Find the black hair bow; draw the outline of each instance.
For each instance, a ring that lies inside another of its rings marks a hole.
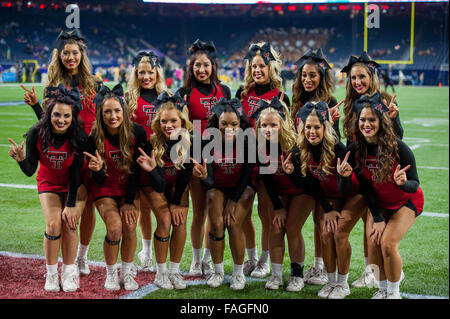
[[[306,122],[306,120],[313,110],[316,110],[316,113],[321,123],[325,121],[329,121],[329,111],[327,103],[321,101],[321,102],[314,103],[312,102],[308,102],[301,108],[296,117],[300,119],[302,122]]]
[[[231,107],[236,114],[237,114],[239,118],[245,117],[245,113],[243,109],[242,105],[239,99],[237,98],[233,98],[229,100],[222,98],[221,97],[217,104],[213,107],[211,111],[215,113],[218,119],[225,110],[227,106]]]
[[[147,52],[145,51],[140,51],[133,59],[132,64],[136,67],[137,67],[144,56],[149,57],[150,62],[152,66],[152,68],[158,67],[160,66],[159,57],[152,51]]]
[[[96,107],[99,108],[104,100],[106,95],[111,94],[119,98],[122,108],[124,107],[124,101],[123,94],[124,96],[123,88],[121,84],[118,84],[114,86],[112,90],[107,86],[103,85],[98,92],[93,101],[94,104],[95,102]]]
[[[274,96],[270,102],[269,104],[266,100],[261,99],[258,104],[257,108],[250,117],[254,118],[257,120],[259,117],[262,111],[267,108],[272,108],[276,109],[278,112],[284,121],[286,118],[285,108],[277,96]]]
[[[184,107],[185,105],[186,107],[186,102],[180,94],[181,93],[177,92],[173,95],[171,96],[165,91],[163,91],[157,98],[155,102],[153,103],[155,107],[155,111],[157,111],[164,103],[171,102],[176,106],[178,110],[182,112]]]
[[[244,59],[248,60],[250,64],[252,60],[257,53],[259,51],[266,65],[270,62],[268,61],[276,60],[271,51],[271,47],[269,43],[265,43],[265,44],[261,46],[261,47],[256,44],[251,45]]]
[[[192,45],[189,49],[189,55],[191,55],[198,51],[204,51],[213,63],[214,63],[217,58],[217,52],[214,43],[211,41],[209,44],[205,42],[198,39],[192,44]]]
[[[353,65],[356,63],[364,63],[369,69],[372,73],[375,73],[377,68],[381,66],[376,62],[372,60],[371,60],[367,53],[367,52],[364,51],[361,55],[360,57],[352,56],[350,56],[348,63],[341,71],[346,73],[349,74]]]
[[[62,84],[58,84],[60,85],[57,87],[47,87],[46,90],[45,97],[51,99],[56,98],[62,96],[66,96],[73,100],[73,101],[77,107],[81,110],[82,108],[81,97],[79,89],[76,87],[69,90]]]
[[[361,96],[358,100],[356,100],[354,104],[353,111],[357,114],[368,104],[375,112],[379,118],[382,118],[383,114],[389,111],[389,108],[383,103],[381,94],[378,92],[376,93],[370,97],[365,95]]]
[[[315,53],[310,49],[296,62],[294,63],[298,66],[297,70],[301,70],[301,69],[307,62],[311,60],[315,62],[317,64],[322,75],[328,70],[332,68],[331,67],[326,60],[321,48],[319,48]]]
[[[71,30],[61,31],[61,32],[58,36],[55,43],[55,47],[60,51],[64,46],[68,40],[74,40],[80,45],[84,47],[86,46],[86,40],[82,35],[80,30],[78,29],[73,29],[75,30]]]

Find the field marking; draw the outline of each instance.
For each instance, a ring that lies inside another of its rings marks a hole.
[[[425,166],[417,166],[417,168],[427,169],[438,170],[447,170],[448,172],[449,168],[447,167],[441,167]]]
[[[29,117],[33,117],[31,116],[35,117],[36,116],[28,113],[29,112],[25,113],[18,113],[4,112],[0,112],[0,116],[5,115],[12,116]],[[19,120],[21,119],[16,119]]]
[[[15,184],[8,184],[0,183],[0,187],[12,188],[25,189],[37,189],[37,185],[33,185]]]
[[[436,217],[445,218],[449,218],[449,214],[442,213],[428,212],[423,212],[422,211],[421,216]]]
[[[22,100],[23,101],[14,101],[0,102],[0,107],[12,106],[25,105],[27,104]]]

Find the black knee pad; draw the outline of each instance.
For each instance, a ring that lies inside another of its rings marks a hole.
[[[159,241],[162,242],[166,242],[170,240],[170,234],[168,237],[164,238],[160,237],[156,235],[156,231],[154,234],[154,238]]]
[[[225,232],[222,237],[217,237],[210,232],[209,233],[209,238],[214,241],[220,241],[224,240],[225,236]]]
[[[108,243],[108,244],[113,246],[121,244],[120,243],[120,239],[116,241],[114,241],[110,240],[106,235],[105,237],[105,242]]]
[[[44,235],[47,239],[52,240],[57,240],[61,238],[61,234],[57,236],[53,236],[49,235],[45,232],[44,231]]]

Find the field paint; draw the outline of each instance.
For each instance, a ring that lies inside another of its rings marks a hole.
[[[449,170],[449,168],[447,167],[441,167],[425,166],[417,166],[417,168],[427,169],[440,170]]]
[[[407,120],[403,121],[404,124],[408,124],[419,125],[425,127],[430,127],[438,125],[447,125],[449,124],[449,120],[448,119],[436,118],[414,118],[411,120]]]
[[[30,128],[30,125],[25,125],[9,124],[5,124],[1,123],[1,127],[9,127],[24,128]]]
[[[0,102],[0,107],[5,106],[10,106],[25,105],[26,104],[23,100],[21,101],[14,101]]]
[[[422,211],[421,216],[438,217],[445,218],[449,218],[449,214],[438,213],[430,212],[423,212]]]
[[[0,187],[14,188],[25,189],[37,189],[37,185],[32,185],[14,184],[8,184],[0,183]]]
[[[29,117],[35,117],[37,116],[27,113],[16,113],[4,112],[0,112],[0,116],[5,115],[12,116]],[[19,120],[21,119],[17,119],[15,120]]]

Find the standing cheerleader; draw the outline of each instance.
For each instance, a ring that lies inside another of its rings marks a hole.
[[[292,112],[292,117],[296,124],[296,129],[298,126],[298,113],[305,104],[310,101],[321,101],[326,102],[329,107],[333,122],[333,127],[338,137],[340,137],[339,126],[339,106],[336,99],[333,95],[333,82],[331,72],[331,68],[326,59],[320,47],[316,52],[309,50],[296,62],[297,68],[296,79],[292,88],[293,94],[292,103],[293,107]],[[315,250],[314,265],[305,274],[304,279],[306,283],[318,285],[323,285],[328,281],[324,267],[321,249],[319,225],[319,217],[317,213],[318,206],[313,212],[314,224],[314,242]]]
[[[39,122],[32,127],[27,134],[26,152],[23,141],[20,147],[12,139],[8,139],[13,145],[10,149],[8,154],[19,163],[20,168],[30,178],[35,172],[39,163],[39,169],[36,177],[39,196],[46,223],[44,238],[44,248],[47,272],[44,290],[57,293],[60,289],[58,271],[58,257],[61,246],[63,262],[61,278],[62,289],[66,292],[76,291],[79,287],[79,272],[75,260],[78,239],[77,226],[82,210],[77,195],[80,172],[83,161],[83,154],[87,141],[87,135],[80,127],[78,116],[79,112],[80,97],[78,89],[66,90],[64,85],[57,87],[47,87],[47,96],[51,97],[47,102],[47,107]]]
[[[122,262],[120,280],[126,290],[135,290],[139,287],[134,279],[134,275],[132,270],[133,260],[137,244],[136,232],[137,214],[134,201],[137,190],[140,167],[135,161],[139,152],[136,148],[145,146],[146,140],[146,135],[143,127],[131,122],[128,109],[122,97],[123,93],[120,83],[111,90],[105,86],[101,88],[95,99],[97,109],[96,120],[89,139],[88,151],[84,154],[89,157],[89,168],[92,173],[92,197],[101,217],[105,223],[107,231],[103,247],[105,257],[107,273],[104,287],[109,290],[120,290],[118,272],[116,264],[120,248]]]
[[[414,223],[417,216],[423,211],[424,197],[419,184],[414,154],[409,147],[396,136],[389,113],[389,109],[383,102],[381,94],[377,93],[370,97],[364,96],[355,102],[355,109],[356,119],[353,124],[353,130],[355,134],[355,142],[349,147],[354,159],[350,159],[351,167],[353,167],[357,176],[371,213],[367,217],[366,228],[370,264],[378,266],[375,273],[379,274],[379,291],[374,295],[373,299],[401,299],[399,287],[402,275],[402,260],[398,250],[399,243]]]
[[[189,55],[185,84],[177,91],[181,96],[186,98],[188,105],[190,121],[194,124],[194,136],[202,134],[207,125],[208,119],[212,113],[212,107],[222,98],[230,99],[231,95],[230,89],[226,86],[220,83],[218,76],[218,65],[216,48],[212,42],[208,44],[200,40],[196,40],[189,49]],[[191,237],[193,258],[190,269],[189,274],[193,276],[210,275],[212,272],[210,251],[206,240],[204,252],[202,261],[201,255],[201,251],[204,235],[205,237],[205,221],[208,214],[206,204],[206,193],[197,177],[193,176],[190,182],[190,188],[193,207],[193,217],[191,227]],[[196,124],[196,119],[201,122],[200,128]],[[197,159],[200,163],[202,159]]]
[[[305,254],[305,245],[301,230],[315,203],[314,198],[306,194],[303,188],[298,188],[291,181],[288,175],[283,172],[282,167],[283,161],[288,158],[288,154],[295,145],[296,136],[287,107],[275,96],[269,104],[264,100],[259,102],[258,110],[252,115],[257,119],[255,127],[259,130],[257,137],[260,160],[266,156],[265,162],[268,162],[270,166],[274,165],[273,174],[261,171],[265,164],[259,164],[260,174],[272,204],[269,210],[270,223],[269,234],[269,246],[272,271],[272,275],[265,285],[266,289],[276,290],[283,286],[282,271],[285,247],[284,240],[285,235],[287,236],[288,246],[291,263],[291,273],[286,290],[296,292],[300,291],[304,287],[303,276],[303,270]],[[260,149],[265,146],[265,153]],[[274,149],[277,154],[271,154]]]
[[[168,92],[164,78],[164,73],[161,67],[158,56],[152,51],[148,52],[142,51],[133,60],[133,68],[125,95],[125,99],[130,111],[132,121],[139,124],[145,128],[148,140],[152,133],[152,121],[156,113],[156,109],[154,103],[158,96],[163,92]],[[143,270],[153,271],[152,252],[152,226],[151,207],[144,195],[140,192],[139,208],[140,212],[139,224],[141,229],[142,239],[142,250],[137,254]],[[151,185],[147,174],[141,174],[140,179],[140,186],[143,187]]]
[[[254,163],[250,163],[249,158],[250,154],[248,136],[242,132],[250,126],[239,100],[235,98],[230,100],[222,99],[213,109],[214,113],[208,122],[208,126],[214,134],[214,141],[215,145],[210,154],[214,160],[208,161],[206,174],[202,176],[205,187],[208,191],[208,203],[210,223],[209,242],[214,268],[214,272],[207,281],[209,287],[219,287],[224,279],[224,269],[223,265],[225,229],[228,230],[230,247],[234,263],[234,268],[231,279],[230,288],[234,290],[245,289],[245,277],[243,273],[243,266],[245,254],[245,237],[243,227],[243,223],[252,205],[254,194],[254,190],[249,185],[253,170]],[[200,163],[195,166],[200,169]]]
[[[244,85],[240,87],[236,93],[236,97],[241,100],[244,110],[253,128],[256,120],[251,117],[258,105],[261,99],[269,101],[276,96],[280,98],[289,108],[290,104],[289,99],[282,91],[282,80],[280,74],[282,62],[279,55],[269,43],[262,42],[250,45],[248,52],[244,58],[247,61],[245,70]],[[257,168],[255,165],[254,179],[258,197],[258,214],[262,225],[261,246],[262,252],[258,260],[256,243],[255,228],[251,218],[253,209],[253,205],[244,224],[246,239],[246,247],[248,259],[245,264],[244,274],[254,277],[262,278],[266,276],[270,273],[269,259],[269,229],[270,225],[269,214],[267,208],[270,201],[263,184],[262,180],[258,177]]]
[[[95,113],[96,109],[93,100],[101,84],[92,74],[92,67],[87,54],[86,40],[78,29],[61,31],[56,40],[48,70],[48,81],[45,86],[44,91],[44,97],[46,96],[47,87],[57,87],[61,82],[67,89],[78,88],[81,94],[81,102],[79,114],[82,121],[80,124],[89,136],[95,119]],[[77,264],[82,275],[88,275],[90,272],[87,261],[87,255],[90,241],[95,228],[95,209],[92,200],[88,200],[86,207],[82,215],[80,226],[80,243],[77,255]],[[24,101],[33,108],[39,120],[42,116],[44,110],[48,99],[44,98],[44,108],[41,107],[36,93],[33,86],[32,92],[21,85],[25,92],[24,97]],[[83,169],[81,174],[86,174],[87,170]]]
[[[353,123],[355,115],[353,109],[355,101],[363,95],[371,96],[377,92],[381,94],[386,105],[390,100],[389,107],[389,116],[392,120],[395,133],[401,139],[403,136],[403,130],[398,113],[398,108],[395,102],[396,93],[392,98],[388,93],[381,91],[379,79],[377,73],[378,64],[369,57],[366,52],[363,52],[360,57],[351,56],[346,66],[340,71],[347,74],[346,90],[346,94],[343,111],[344,111],[343,130],[344,136],[347,140],[347,144],[353,141],[354,131]],[[369,266],[368,259],[367,237],[364,233],[364,244],[365,270],[359,279],[352,283],[355,288],[363,287],[376,287],[377,283]],[[365,224],[366,218],[367,212],[361,216]],[[364,231],[367,229],[365,225]]]
[[[155,102],[156,114],[152,124],[153,132],[147,153],[143,152],[137,161],[145,172],[149,172],[151,176],[155,176],[159,170],[159,177],[162,181],[163,189],[144,187],[142,192],[151,204],[157,221],[157,225],[154,235],[155,254],[157,263],[157,271],[155,283],[158,287],[165,289],[185,289],[186,285],[179,269],[181,259],[187,236],[186,225],[189,202],[188,185],[191,178],[193,165],[190,161],[189,154],[190,153],[192,124],[189,120],[185,101],[177,94],[171,97],[164,91]],[[166,261],[170,246],[170,263],[169,272],[167,272]],[[146,154],[152,154],[151,158]]]

